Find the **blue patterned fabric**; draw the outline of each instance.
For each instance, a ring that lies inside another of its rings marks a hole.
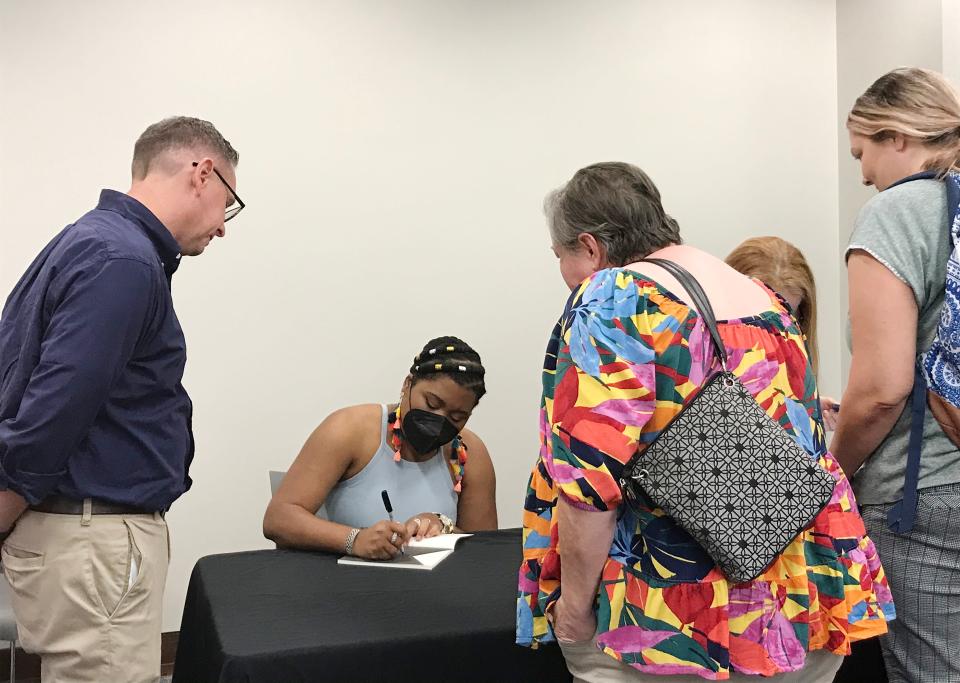
[[[960,174],[951,172],[946,177],[948,222],[953,250],[947,264],[944,302],[936,336],[931,346],[922,356],[922,368],[928,387],[953,405],[960,407],[960,238]]]

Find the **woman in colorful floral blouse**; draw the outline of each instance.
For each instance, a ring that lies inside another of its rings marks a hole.
[[[526,498],[517,615],[517,643],[534,646],[557,639],[576,681],[644,681],[671,674],[673,681],[724,680],[766,675],[776,681],[830,682],[853,641],[883,634],[895,611],[874,545],[866,535],[849,485],[834,457],[827,451],[816,407],[815,380],[798,326],[773,292],[702,251],[682,244],[676,222],[664,212],[656,186],[640,168],[622,163],[602,163],[582,169],[545,203],[552,240],[564,280],[574,290],[548,344],[543,375],[540,456],[532,472]],[[678,282],[660,267],[638,261],[651,256],[681,264],[699,280],[713,304],[731,368],[768,414],[837,480],[829,504],[755,581],[730,584],[707,553],[661,509],[633,508],[622,501],[618,480],[631,455],[647,446],[694,395],[714,367],[708,335]]]

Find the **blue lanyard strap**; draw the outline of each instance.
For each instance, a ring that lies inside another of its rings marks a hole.
[[[911,398],[911,425],[909,438],[907,463],[902,498],[893,505],[887,516],[887,527],[899,534],[905,534],[911,531],[915,522],[918,498],[918,486],[921,448],[923,439],[923,433],[927,386],[921,369],[916,366],[914,382]]]

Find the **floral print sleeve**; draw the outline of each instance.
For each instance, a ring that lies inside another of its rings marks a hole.
[[[552,380],[544,383],[544,409],[549,421],[543,458],[546,469],[562,494],[577,507],[601,510],[615,509],[622,500],[618,482],[622,468],[636,452],[642,429],[652,416],[656,396],[653,337],[645,310],[644,295],[636,288],[619,286],[617,280],[627,276],[606,270],[606,276],[589,280],[574,293],[559,324],[559,337],[569,339],[569,343],[558,344],[551,368]]]

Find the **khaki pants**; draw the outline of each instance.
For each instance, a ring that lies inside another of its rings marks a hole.
[[[3,569],[12,589],[12,602],[18,625],[19,638],[24,650],[40,655],[42,683],[116,683],[154,681],[160,676],[160,642],[162,599],[169,559],[169,538],[165,520],[158,514],[106,515],[73,515],[44,513],[27,510],[0,550]]]
[[[705,679],[695,675],[660,675],[644,673],[609,656],[597,648],[594,640],[560,645],[566,663],[575,683],[704,683]],[[807,654],[805,667],[799,671],[780,674],[766,678],[735,673],[730,675],[729,682],[758,683],[769,681],[779,683],[832,683],[844,657],[822,650],[818,650]]]

